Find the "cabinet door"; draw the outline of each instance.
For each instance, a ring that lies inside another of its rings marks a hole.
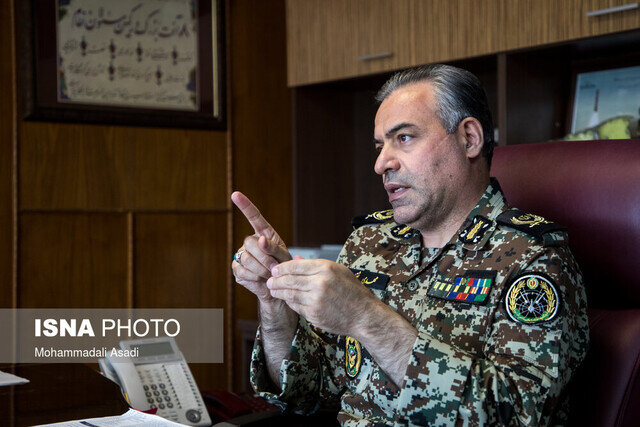
[[[357,57],[352,58],[357,64],[358,74],[362,75],[391,70],[410,66],[412,62],[413,42],[413,23],[411,19],[411,0],[349,0],[356,8],[356,24],[358,29],[357,50]]]
[[[580,2],[582,5],[581,17],[582,21],[580,37],[585,37],[611,33],[640,28],[640,8],[637,7],[632,9],[622,10],[626,6],[636,3],[636,1],[626,0],[587,0]],[[587,16],[587,13],[592,13],[596,11],[608,12],[596,16]],[[602,9],[610,9],[615,7],[619,11],[611,10],[609,12]]]
[[[506,50],[540,45],[617,32],[640,27],[640,13],[638,9],[607,13],[602,15],[588,17],[587,13],[628,4],[630,0],[508,0],[505,5],[504,38]]]
[[[410,9],[410,0],[287,0],[287,29],[288,83],[292,86],[356,76],[390,70],[410,65],[412,56]]]
[[[500,36],[500,24],[504,14],[504,0],[414,0],[415,54],[415,64],[420,64],[446,61],[497,52],[502,48],[502,40]]]

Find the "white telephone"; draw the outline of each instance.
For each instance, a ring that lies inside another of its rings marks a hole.
[[[157,415],[170,420],[189,425],[200,426],[211,426],[211,421],[194,379],[184,357],[177,347],[175,341],[171,338],[155,338],[119,342],[121,349],[133,354],[137,353],[137,357],[126,358],[116,357],[107,357],[98,361],[100,368],[105,376],[119,384],[125,397],[131,406],[137,409],[144,410],[158,408]]]

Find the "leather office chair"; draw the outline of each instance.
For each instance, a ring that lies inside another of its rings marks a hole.
[[[621,426],[640,425],[640,152],[640,140],[626,141],[555,142],[497,147],[494,155],[491,175],[497,177],[510,204],[523,210],[538,214],[568,227],[570,235],[569,243],[583,271],[587,290],[591,342],[587,358],[571,387],[571,425]]]

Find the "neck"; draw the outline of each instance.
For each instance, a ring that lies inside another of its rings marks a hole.
[[[472,186],[468,186],[465,192],[457,200],[457,202],[446,217],[438,224],[426,230],[420,230],[422,238],[422,247],[441,248],[450,241],[453,236],[459,229],[471,211],[477,204],[489,184],[489,178],[487,175],[486,179],[476,180],[477,184]]]

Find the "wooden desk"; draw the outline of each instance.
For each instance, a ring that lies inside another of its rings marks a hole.
[[[16,365],[0,365],[0,370],[31,380],[27,384],[0,387],[0,426],[26,426],[95,417],[119,415],[127,411],[129,407],[122,396],[118,386],[84,364],[20,364]]]

